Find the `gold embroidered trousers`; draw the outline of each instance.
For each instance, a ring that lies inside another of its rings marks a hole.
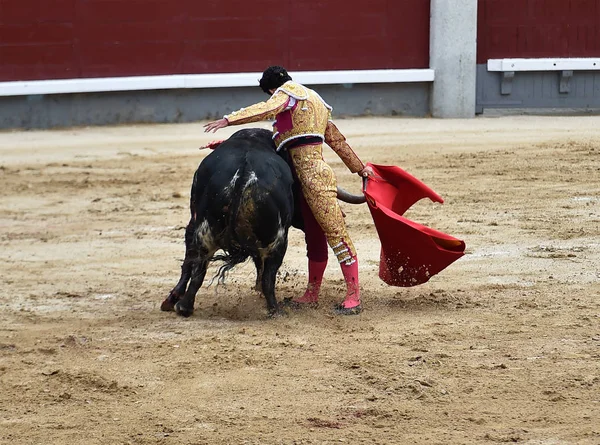
[[[332,169],[324,160],[322,154],[322,144],[300,146],[289,149],[289,154],[305,199],[316,220],[324,233],[328,244],[332,248],[340,263],[351,264],[356,256],[356,251],[347,231],[343,215],[337,199],[337,180]]]

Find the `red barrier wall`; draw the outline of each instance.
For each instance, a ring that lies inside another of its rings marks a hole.
[[[488,59],[499,58],[585,57],[600,57],[600,0],[478,0],[478,63],[486,63]]]
[[[285,3],[279,0],[0,0],[0,81],[92,77],[262,71],[267,65],[280,64],[292,70],[372,69],[385,68],[429,68],[429,0],[371,0],[367,3],[357,0],[297,0]]]

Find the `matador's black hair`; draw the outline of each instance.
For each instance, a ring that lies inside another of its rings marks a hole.
[[[259,82],[261,88],[266,94],[271,94],[269,90],[276,89],[280,87],[286,82],[292,80],[291,76],[288,73],[283,67],[279,66],[271,66],[263,72],[262,77]]]

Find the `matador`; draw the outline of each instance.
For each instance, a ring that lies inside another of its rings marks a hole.
[[[291,306],[297,308],[317,305],[320,289],[328,258],[327,243],[331,247],[341,266],[347,289],[345,299],[335,307],[335,312],[341,315],[351,315],[360,313],[362,309],[359,284],[357,252],[348,233],[342,212],[337,199],[337,179],[331,167],[323,160],[323,141],[334,150],[351,172],[364,176],[372,175],[372,169],[365,166],[346,141],[331,119],[332,108],[315,91],[294,81],[284,68],[274,65],[265,70],[260,81],[260,86],[264,92],[272,96],[267,100],[241,109],[205,125],[205,131],[210,132],[228,126],[275,119],[273,126],[273,138],[278,151],[288,150],[292,171],[301,188],[300,204],[304,223],[308,262],[308,286],[303,296],[290,300]]]

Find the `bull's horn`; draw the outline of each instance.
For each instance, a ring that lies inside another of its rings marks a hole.
[[[340,187],[337,187],[337,198],[342,201],[347,203],[354,204],[361,204],[366,202],[366,198],[363,194],[357,195],[352,194],[345,190]]]

